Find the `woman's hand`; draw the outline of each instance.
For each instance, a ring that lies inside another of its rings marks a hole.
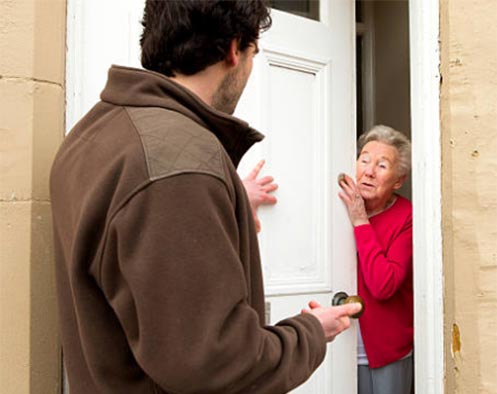
[[[257,232],[261,231],[261,225],[257,215],[257,210],[260,205],[274,205],[277,201],[276,197],[270,193],[274,192],[278,188],[277,184],[273,183],[274,179],[270,176],[265,176],[259,179],[257,177],[265,162],[264,160],[260,160],[247,177],[242,180],[248,195]]]
[[[356,185],[352,178],[345,174],[340,179],[339,183],[342,190],[339,194],[340,199],[344,202],[347,208],[349,217],[353,226],[355,227],[361,225],[370,223],[369,222],[363,198],[362,198]]]

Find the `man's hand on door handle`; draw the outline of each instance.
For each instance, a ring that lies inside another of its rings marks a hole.
[[[303,309],[302,313],[306,313],[314,315],[320,322],[324,332],[327,342],[333,341],[336,336],[345,330],[350,327],[350,317],[358,313],[362,309],[362,305],[359,303],[344,304],[339,306],[323,307],[316,301],[311,301],[309,304],[309,309]]]

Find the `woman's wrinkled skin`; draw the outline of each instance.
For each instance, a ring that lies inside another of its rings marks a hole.
[[[399,174],[399,154],[396,148],[390,145],[376,141],[370,141],[363,148],[356,162],[356,182],[348,175],[339,178],[339,183],[342,189],[339,196],[346,206],[353,227],[369,223],[369,217],[382,211],[392,204],[395,198],[394,192],[400,188],[407,176]]]

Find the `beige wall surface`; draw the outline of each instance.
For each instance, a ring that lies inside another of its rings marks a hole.
[[[57,334],[50,204],[48,190],[48,175],[53,156],[62,139],[64,122],[65,4],[65,0],[0,0],[0,393],[31,394],[55,394],[60,392],[60,349]]]
[[[497,2],[493,0],[441,0],[441,71],[442,75],[441,98],[443,223],[446,325],[445,330],[447,340],[446,357],[447,393],[476,394],[497,393],[497,117]]]

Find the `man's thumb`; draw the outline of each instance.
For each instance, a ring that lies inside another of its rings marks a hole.
[[[350,317],[360,312],[361,312],[363,307],[361,303],[359,303],[355,302],[355,303],[346,304],[335,307],[340,317],[344,316],[348,316]]]

